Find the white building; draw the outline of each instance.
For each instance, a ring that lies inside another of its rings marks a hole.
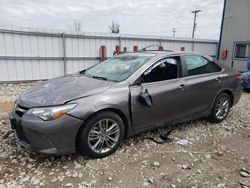
[[[161,46],[166,50],[170,50],[181,51],[179,50],[191,51],[193,46],[195,51],[207,54],[215,57],[216,55],[218,41],[214,40],[208,40],[184,38],[174,38],[159,36],[128,35],[122,34],[100,33],[89,33],[85,32],[79,33],[72,33],[61,31],[54,31],[41,29],[21,28],[0,28],[0,82],[36,80],[48,79],[79,71],[100,62],[101,45],[106,47],[106,58],[111,57],[116,49],[118,48],[122,51],[131,51],[138,50],[150,45],[157,45]]]
[[[240,71],[247,71],[247,61],[250,56],[250,0],[224,0],[224,8],[222,21],[221,34],[219,45],[219,58],[220,62],[225,63],[234,68]]]

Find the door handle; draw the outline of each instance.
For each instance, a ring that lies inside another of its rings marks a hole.
[[[182,90],[183,92],[185,89],[185,85],[183,84],[181,84],[178,88]]]
[[[219,77],[217,77],[216,80],[217,81],[220,83],[221,83],[221,78]]]

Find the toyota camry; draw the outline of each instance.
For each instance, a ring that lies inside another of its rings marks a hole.
[[[112,57],[101,63],[80,72],[52,79],[41,83],[23,93],[16,101],[13,110],[10,114],[11,125],[16,134],[16,139],[22,146],[31,148],[40,153],[59,155],[71,154],[77,151],[81,154],[96,158],[108,156],[118,148],[125,138],[142,132],[146,130],[175,124],[203,117],[214,123],[219,123],[227,117],[231,107],[237,103],[241,96],[241,82],[239,73],[223,64],[216,62],[209,56],[203,54],[191,52],[148,51],[125,53]]]

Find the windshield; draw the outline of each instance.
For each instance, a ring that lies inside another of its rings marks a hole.
[[[144,53],[146,54],[138,53],[133,53],[129,54],[124,54],[110,58],[109,59],[90,68],[85,71],[84,73],[86,76],[101,79],[114,81],[118,82],[126,79],[142,66],[142,65],[146,63],[146,61],[153,57],[156,54],[150,53]]]

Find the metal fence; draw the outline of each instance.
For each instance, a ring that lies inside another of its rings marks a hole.
[[[86,68],[100,62],[99,54],[100,46],[105,45],[107,50],[107,57],[111,57],[117,45],[120,46],[122,50],[125,46],[128,51],[133,51],[133,46],[138,46],[139,49],[153,44],[160,45],[169,50],[179,50],[183,47],[188,51],[195,50],[210,55],[215,56],[217,47],[217,41],[213,40],[204,40],[180,38],[173,38],[154,36],[131,35],[104,33],[86,33],[88,32],[77,33],[57,31],[40,30],[27,28],[2,28],[0,31],[0,82],[49,79],[55,77],[75,72]]]

